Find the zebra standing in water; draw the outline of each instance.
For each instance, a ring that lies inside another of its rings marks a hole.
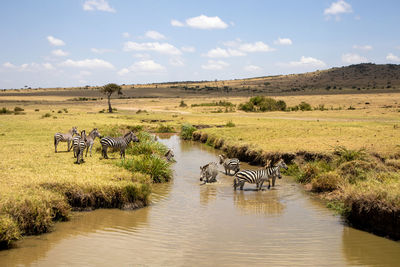
[[[82,133],[81,134],[79,139],[77,145],[74,144],[74,154],[76,154],[77,161],[76,162],[77,164],[81,164],[79,163],[84,162],[83,157],[83,153],[86,147],[87,139],[85,130],[84,130],[80,132]]]
[[[57,153],[57,147],[59,142],[67,142],[67,148],[68,153],[71,149],[72,148],[72,144],[70,148],[70,144],[75,134],[78,135],[77,127],[72,127],[72,128],[69,132],[64,134],[62,133],[57,133],[54,135],[54,139],[55,153]]]
[[[269,178],[273,178],[273,185],[277,176],[281,180],[280,168],[288,169],[288,168],[282,158],[275,166],[271,167],[266,167],[265,169],[255,170],[244,170],[237,173],[235,175],[233,187],[235,191],[238,185],[242,191],[245,182],[256,184],[257,190],[261,190],[264,181],[268,180],[268,189],[270,189],[271,185]]]
[[[139,140],[135,134],[131,131],[129,132],[123,136],[117,137],[105,137],[100,140],[100,142],[102,146],[102,154],[105,159],[108,159],[107,151],[108,147],[111,147],[120,149],[120,154],[121,158],[125,158],[125,152],[126,148],[131,141],[135,142],[139,142]]]
[[[239,159],[235,158],[230,159],[225,157],[224,155],[219,155],[219,159],[220,159],[219,163],[222,164],[225,170],[225,174],[228,175],[230,175],[230,171],[233,170],[235,175],[240,169],[240,163]]]

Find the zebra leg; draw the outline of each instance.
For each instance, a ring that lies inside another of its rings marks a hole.
[[[271,186],[271,182],[269,178],[268,180],[268,188],[269,190]]]
[[[86,152],[85,157],[87,157],[88,149],[89,151],[89,146],[86,147]],[[91,152],[90,155],[91,157]]]
[[[246,181],[241,181],[240,186],[240,190],[244,190],[243,189],[245,182]]]
[[[57,153],[57,148],[58,142],[56,139],[54,144],[55,146],[55,153]]]
[[[237,183],[237,178],[234,178],[234,181],[233,186],[235,191],[236,191]]]
[[[225,168],[225,174],[227,175],[228,174],[227,171],[228,170],[227,167],[223,167]]]
[[[264,181],[262,180],[259,185],[259,190],[262,190],[262,188]]]
[[[70,149],[70,140],[68,140],[67,143],[67,150],[69,153]]]
[[[274,175],[272,179],[272,187],[274,187],[275,186],[276,176]]]
[[[107,159],[108,159],[107,151],[107,147],[103,147],[102,152],[104,158]]]

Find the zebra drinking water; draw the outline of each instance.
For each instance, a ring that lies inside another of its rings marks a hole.
[[[62,133],[57,133],[54,135],[54,139],[55,153],[57,153],[57,147],[59,142],[67,142],[67,149],[68,153],[71,149],[72,148],[72,144],[70,148],[70,144],[74,135],[78,135],[77,127],[72,127],[72,128],[69,132],[64,134]]]
[[[281,180],[280,168],[288,169],[288,168],[282,158],[275,166],[271,167],[266,167],[265,169],[255,170],[244,170],[237,173],[235,175],[233,187],[235,191],[238,185],[242,191],[245,182],[256,184],[257,191],[261,189],[264,181],[268,180],[268,190],[272,186],[269,179],[272,178],[274,187],[276,176]]]
[[[123,136],[117,137],[105,137],[100,140],[100,142],[102,146],[102,154],[105,159],[108,159],[107,151],[108,147],[111,147],[115,148],[120,149],[120,154],[121,158],[125,158],[125,152],[126,148],[131,141],[135,142],[139,142],[139,140],[135,134],[131,131],[129,132]]]
[[[225,174],[228,175],[230,175],[230,171],[233,170],[235,175],[240,169],[240,163],[239,159],[235,158],[230,159],[225,157],[224,155],[219,155],[219,163],[222,164],[225,170]]]
[[[82,162],[84,162],[83,157],[83,153],[86,147],[87,139],[86,133],[84,129],[81,133],[80,137],[76,145],[74,143],[74,154],[76,154],[77,161],[75,162],[78,164],[80,164]]]
[[[208,183],[217,182],[216,177],[218,173],[218,170],[217,163],[213,162],[210,163],[203,166],[200,166],[201,173],[200,174],[200,181],[204,181],[204,183]]]

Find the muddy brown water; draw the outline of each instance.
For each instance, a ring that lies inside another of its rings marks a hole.
[[[153,186],[152,206],[132,211],[125,211],[113,209],[102,209],[91,212],[75,213],[71,221],[57,224],[53,232],[38,236],[28,237],[17,243],[14,249],[0,251],[0,266],[212,266],[400,266],[400,243],[396,242],[348,227],[322,203],[303,191],[299,186],[288,177],[278,180],[275,189],[258,192],[253,190],[255,185],[245,185],[245,191],[232,191],[232,177],[219,173],[217,184],[199,185],[199,165],[217,160],[217,151],[206,146],[190,142],[181,142],[176,135],[160,141],[175,150],[174,178],[172,182]],[[243,164],[241,168],[257,168]]]

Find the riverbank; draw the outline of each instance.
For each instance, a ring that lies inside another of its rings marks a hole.
[[[77,126],[79,131],[85,129],[88,134],[93,128],[98,128],[101,135],[119,136],[129,130],[126,126],[110,125],[106,123],[111,117],[106,115],[102,116],[72,111],[66,109],[56,113],[50,112],[48,116],[40,114],[40,111],[29,111],[21,115],[8,115],[0,116],[1,129],[0,136],[1,173],[0,182],[0,244],[3,248],[12,245],[12,242],[26,235],[34,235],[51,231],[55,222],[68,220],[72,210],[84,211],[102,208],[134,209],[143,207],[149,204],[152,183],[168,181],[172,176],[169,164],[161,157],[167,148],[156,142],[150,134],[136,130],[136,133],[141,140],[140,145],[132,146],[127,150],[126,160],[121,162],[118,152],[110,153],[110,159],[106,160],[101,157],[99,140],[96,139],[92,152],[93,156],[88,155],[82,165],[74,164],[73,152],[67,152],[67,142],[58,143],[58,153],[54,152],[53,136],[57,132],[66,132],[73,126]],[[158,173],[147,171],[149,165],[153,167],[158,164]],[[132,170],[131,165],[136,165]]]
[[[269,162],[273,163],[282,158],[290,165],[285,174],[295,177],[296,181],[305,185],[305,189],[314,193],[320,198],[326,201],[328,206],[343,216],[348,223],[354,227],[396,240],[400,240],[400,177],[399,173],[400,165],[397,153],[386,158],[376,153],[368,153],[364,149],[350,150],[338,145],[332,153],[323,153],[303,151],[293,152],[276,152],[250,148],[248,144],[243,144],[242,136],[237,133],[236,140],[242,140],[240,145],[226,139],[214,129],[211,135],[206,129],[198,131],[192,130],[191,140],[200,142],[221,150],[230,158],[234,157],[254,165],[264,166]],[[183,133],[186,137],[191,134]]]

